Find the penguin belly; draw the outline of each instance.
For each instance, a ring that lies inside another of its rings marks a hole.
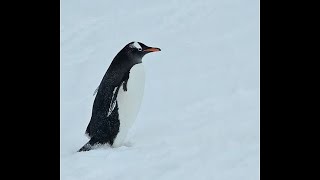
[[[118,147],[122,145],[126,137],[129,130],[132,126],[134,122],[139,111],[144,92],[145,78],[144,66],[140,63],[135,65],[130,69],[129,78],[127,82],[127,91],[124,91],[123,84],[121,86],[118,93],[117,98],[118,109],[119,117],[120,124],[119,131],[114,141],[113,146],[114,147]]]

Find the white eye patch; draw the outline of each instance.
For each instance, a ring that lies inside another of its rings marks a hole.
[[[132,45],[133,47],[141,50],[142,48],[138,42],[134,42]]]

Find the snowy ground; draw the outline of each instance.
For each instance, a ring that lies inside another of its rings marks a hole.
[[[61,0],[61,139],[61,180],[175,180],[179,179],[186,180],[256,180],[260,179],[259,108],[259,0],[204,0],[200,1],[188,0],[135,1],[77,0]],[[127,138],[125,146],[118,148],[104,148],[82,153],[75,153],[88,140],[84,133],[90,119],[92,105],[94,98],[93,94],[116,53],[130,41],[140,41],[148,45],[160,47],[163,51],[146,55],[143,60],[146,71],[146,79],[145,94],[138,117]]]

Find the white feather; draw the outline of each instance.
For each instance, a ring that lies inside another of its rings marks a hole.
[[[132,45],[136,48],[139,49],[140,48],[141,49],[142,48],[138,42],[134,42]]]
[[[113,101],[114,97],[117,87],[114,88],[114,89],[112,98],[110,103],[108,112],[107,117],[112,113],[116,105],[116,102],[118,101],[114,100]]]

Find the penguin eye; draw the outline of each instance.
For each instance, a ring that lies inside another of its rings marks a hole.
[[[138,48],[138,51],[142,51],[142,48]]]

